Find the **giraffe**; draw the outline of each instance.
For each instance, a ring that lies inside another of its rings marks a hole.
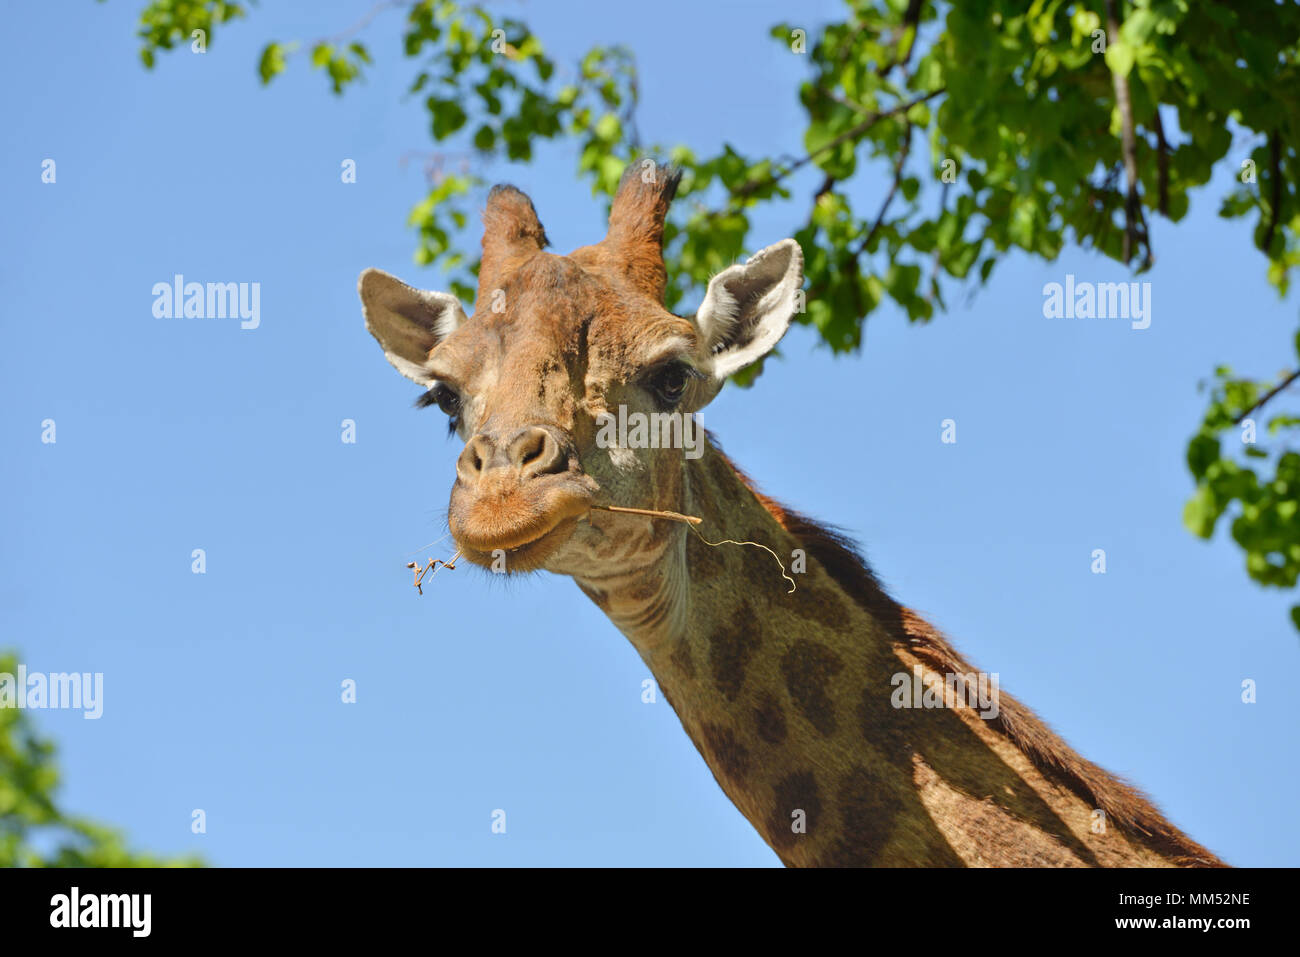
[[[615,412],[690,416],[712,400],[728,376],[766,355],[784,335],[798,306],[803,260],[799,244],[788,238],[713,276],[695,316],[678,317],[665,309],[664,221],[681,173],[644,159],[629,166],[613,200],[606,237],[565,256],[553,253],[530,198],[512,186],[495,186],[486,200],[478,292],[470,316],[452,294],[414,289],[385,272],[368,268],[358,280],[365,322],[394,368],[426,389],[416,405],[440,407],[465,445],[457,461],[447,521],[456,544],[470,562],[487,567],[504,555],[508,572],[543,570],[571,577],[633,645],[724,792],[786,866],[1225,866],[1217,857],[1178,830],[1135,788],[1079,756],[1025,706],[1000,692],[995,716],[955,693],[952,676],[977,674],[940,632],[887,595],[849,540],[763,495],[707,434],[695,456],[650,442],[599,442],[601,428]],[[607,504],[670,511],[703,518],[698,530],[656,516],[605,511]],[[900,707],[899,690],[909,684],[941,707]],[[770,549],[706,545],[709,538],[758,542]],[[796,589],[778,574],[772,555],[784,556]]]

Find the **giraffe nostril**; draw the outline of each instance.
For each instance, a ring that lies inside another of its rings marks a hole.
[[[460,480],[469,484],[476,484],[488,470],[495,455],[499,454],[494,440],[489,435],[479,434],[470,439],[457,461],[457,475]]]
[[[477,485],[493,474],[503,470],[511,470],[522,480],[566,472],[568,463],[564,443],[550,429],[538,426],[529,426],[514,433],[507,443],[500,441],[496,434],[484,432],[474,436],[467,444],[457,462],[457,474],[461,481],[472,486]]]
[[[522,454],[519,463],[524,468],[541,457],[545,449],[546,439],[545,435],[532,435],[521,450]]]
[[[564,471],[565,459],[561,445],[549,429],[537,425],[523,429],[515,435],[510,444],[510,460],[520,471],[521,477],[527,479]]]

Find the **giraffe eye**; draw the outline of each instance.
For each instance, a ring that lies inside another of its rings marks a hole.
[[[448,427],[450,433],[455,433],[459,425],[459,418],[461,410],[461,399],[458,393],[444,383],[439,382],[420,397],[416,404],[421,408],[436,405],[449,417]]]
[[[449,416],[455,416],[459,413],[461,401],[457,393],[445,385],[440,383],[434,390],[435,394],[434,399],[441,410]]]
[[[682,362],[672,362],[655,371],[648,381],[647,386],[665,408],[675,406],[682,398],[693,370]]]

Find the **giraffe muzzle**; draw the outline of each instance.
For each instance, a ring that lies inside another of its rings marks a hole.
[[[580,517],[588,513],[599,485],[581,470],[572,441],[557,428],[534,425],[515,430],[484,430],[471,437],[457,462],[457,479],[452,490],[449,522],[453,537],[471,562],[498,569],[504,560],[506,571],[530,571],[539,568],[570,537]]]

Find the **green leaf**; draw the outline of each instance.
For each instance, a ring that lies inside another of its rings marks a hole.
[[[1105,53],[1105,61],[1110,70],[1118,75],[1127,77],[1135,63],[1135,49],[1121,38],[1109,44]]]
[[[269,84],[273,77],[284,71],[286,64],[285,49],[278,43],[270,43],[264,49],[259,64],[259,75],[263,85]]]
[[[1220,444],[1218,438],[1211,435],[1199,434],[1190,441],[1187,452],[1187,461],[1189,469],[1198,480],[1205,476],[1211,465],[1220,460]]]
[[[431,130],[434,138],[439,141],[443,140],[463,127],[469,118],[466,112],[456,100],[433,97],[429,97],[426,103],[432,117]]]
[[[621,134],[621,124],[618,117],[612,113],[605,113],[597,122],[593,131],[595,136],[604,142],[611,143],[617,141]]]

